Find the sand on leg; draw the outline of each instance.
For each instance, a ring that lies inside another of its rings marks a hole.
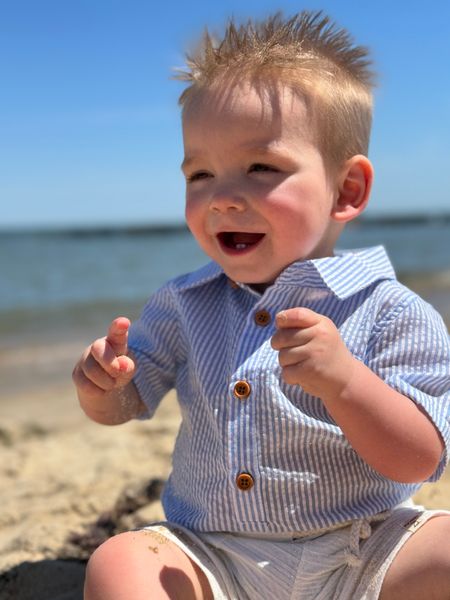
[[[84,596],[85,600],[141,600],[170,598],[172,600],[212,600],[213,596],[206,576],[196,564],[175,544],[156,532],[142,530],[123,533],[109,539],[94,552],[88,564],[86,578]]]

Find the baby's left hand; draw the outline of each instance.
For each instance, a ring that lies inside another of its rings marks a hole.
[[[350,378],[355,359],[346,346],[341,337],[337,328],[330,319],[307,308],[292,308],[278,313],[276,317],[276,325],[278,330],[271,339],[272,348],[279,351],[279,362],[282,369],[282,376],[286,383],[300,385],[306,392],[324,399],[329,398],[336,398],[340,396]]]

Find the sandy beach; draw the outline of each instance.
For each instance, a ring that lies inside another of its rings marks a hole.
[[[0,600],[81,600],[86,561],[97,545],[111,535],[163,518],[159,495],[170,468],[170,457],[180,417],[174,392],[169,394],[163,401],[153,421],[134,422],[112,428],[98,425],[89,421],[80,410],[71,383],[71,370],[84,345],[78,342],[67,344],[29,345],[0,350],[0,484],[2,509],[0,513]],[[450,508],[450,468],[438,483],[424,485],[415,500],[429,508]]]
[[[114,428],[104,427],[90,422],[79,409],[70,380],[71,367],[77,355],[67,355],[55,359],[54,371],[48,372],[35,366],[40,375],[33,387],[31,380],[18,380],[15,389],[11,384],[0,392],[0,483],[2,508],[0,515],[0,600],[81,600],[86,560],[98,543],[117,532],[140,526],[163,517],[159,497],[163,482],[169,471],[171,451],[179,420],[179,415],[175,395],[170,393],[152,421],[131,423]],[[3,360],[0,367],[0,381],[6,381],[7,360]]]

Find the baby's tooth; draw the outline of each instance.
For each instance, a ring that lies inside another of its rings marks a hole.
[[[236,245],[236,249],[245,249],[247,246],[247,244],[241,243],[237,244]]]

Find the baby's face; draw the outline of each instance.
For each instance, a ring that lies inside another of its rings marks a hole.
[[[337,226],[332,216],[337,190],[326,173],[323,159],[311,136],[304,102],[285,88],[257,91],[249,83],[242,86],[201,92],[185,108],[183,123],[185,158],[182,168],[186,178],[186,218],[191,231],[204,251],[223,268],[232,280],[264,287],[272,283],[289,264],[298,260],[332,255]]]

